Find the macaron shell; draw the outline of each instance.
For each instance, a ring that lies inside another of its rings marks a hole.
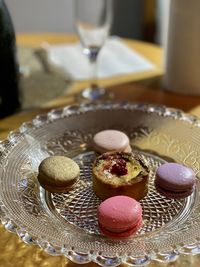
[[[177,199],[181,199],[185,198],[189,196],[194,192],[195,188],[195,186],[193,186],[193,188],[189,190],[180,192],[178,192],[166,190],[158,185],[154,185],[156,186],[156,190],[162,195],[169,198]]]
[[[112,238],[117,238],[115,239],[120,238],[120,239],[123,238],[127,238],[134,234],[139,230],[142,225],[142,219],[138,222],[139,223],[130,229],[126,230],[122,232],[118,232],[118,233],[110,231],[103,227],[99,224],[99,227],[101,231],[104,235],[109,237]]]
[[[132,229],[138,226],[139,225],[142,217],[142,209],[140,203],[133,199],[129,197],[123,196],[117,196],[109,198],[102,202],[98,208],[98,213],[97,213],[99,224],[100,224],[102,228],[111,230],[113,228],[113,232],[121,230],[119,231],[123,232],[128,230],[126,229]]]
[[[77,180],[73,182],[74,183],[70,185],[68,184],[60,186],[59,186],[48,184],[44,182],[38,177],[38,180],[40,184],[43,188],[49,192],[54,193],[65,193],[69,191],[70,190],[75,189],[73,188],[77,185],[78,179]]]
[[[128,145],[123,151],[123,152],[130,153],[132,152],[132,149],[130,145]]]
[[[77,163],[71,159],[63,156],[50,156],[42,161],[39,166],[38,180],[44,184],[51,185],[60,186],[64,185],[64,186],[68,185],[72,185],[77,179],[79,177],[80,171],[79,167]]]
[[[95,150],[100,153],[104,153],[110,151],[124,151],[125,149],[129,149],[129,140],[128,136],[124,133],[120,131],[116,130],[103,130],[105,131],[98,132],[93,138],[93,145]]]
[[[157,170],[155,182],[157,185],[168,190],[171,190],[177,192],[181,191],[190,190],[194,185],[196,180],[194,171],[192,169],[180,164],[176,163],[168,163],[161,165]]]

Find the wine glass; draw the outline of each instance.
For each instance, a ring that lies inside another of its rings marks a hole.
[[[104,88],[99,87],[97,80],[97,60],[101,49],[109,34],[112,18],[112,0],[75,0],[75,23],[76,29],[80,39],[83,49],[84,54],[88,57],[90,63],[91,71],[91,75],[90,86],[84,89],[80,94],[81,98],[91,100],[97,100],[105,97],[106,93]]]

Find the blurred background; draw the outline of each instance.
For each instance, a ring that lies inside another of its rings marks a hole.
[[[114,0],[114,21],[111,33],[119,36],[142,40],[163,45],[166,38],[168,18],[169,4],[170,0]],[[5,0],[6,3],[9,9],[15,26],[16,32],[67,32],[71,33],[74,32],[73,15],[73,0],[17,0]],[[95,15],[95,10],[91,10],[90,13]]]
[[[20,104],[22,109],[27,109],[40,106],[44,103],[57,97],[65,93],[69,88],[74,79],[69,75],[63,76],[62,71],[54,71],[54,66],[49,65],[49,54],[41,53],[42,42],[38,49],[34,47],[23,45],[18,43],[17,52],[20,69],[19,90],[15,89],[16,95],[19,99]],[[113,0],[113,20],[111,30],[111,35],[153,43],[165,47],[167,34],[170,0]],[[65,33],[75,33],[74,13],[74,0],[4,0],[10,13],[14,26],[17,37],[22,33]],[[4,96],[1,96],[2,102],[6,112],[0,112],[0,116],[4,116],[14,112],[16,108],[8,110],[7,106],[10,106],[10,96],[12,96],[12,92],[9,94],[5,89]],[[86,12],[91,16],[95,17],[97,10],[89,10],[92,8],[85,5]],[[127,59],[130,60],[130,53]],[[7,80],[11,80],[8,76]],[[14,103],[15,98],[12,98]]]

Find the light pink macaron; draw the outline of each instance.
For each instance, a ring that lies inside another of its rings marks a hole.
[[[97,215],[99,226],[102,233],[107,236],[113,238],[127,238],[138,231],[142,224],[142,208],[139,202],[132,198],[125,196],[116,196],[107,199],[100,204],[98,208]]]
[[[109,129],[110,130],[104,130],[99,132],[94,135],[93,140],[93,146],[96,151],[102,154],[103,153],[112,151],[125,152],[131,152],[130,141],[128,136],[123,132],[117,130],[113,130]]]

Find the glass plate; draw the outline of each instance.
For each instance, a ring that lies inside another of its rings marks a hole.
[[[199,194],[199,182],[198,178],[195,192],[189,197],[183,200],[174,200],[163,197],[156,192],[154,185],[155,170],[161,164],[168,161],[174,161],[182,163],[193,168],[198,175],[200,167],[200,153],[199,149],[200,137],[200,121],[195,117],[185,114],[179,110],[150,105],[125,103],[106,103],[77,105],[54,110],[45,115],[37,116],[33,121],[25,123],[16,131],[11,133],[6,140],[0,143],[0,178],[1,188],[0,195],[1,219],[7,230],[17,233],[24,242],[38,245],[51,255],[64,255],[72,261],[83,264],[93,261],[103,266],[117,266],[122,263],[126,263],[132,266],[149,264],[153,259],[162,262],[174,261],[179,254],[195,254],[200,252],[200,217]],[[91,139],[94,133],[104,129],[118,129],[127,133],[130,138],[132,148],[149,162],[151,169],[148,194],[141,202],[143,209],[143,227],[133,236],[125,240],[113,240],[105,237],[99,231],[96,216],[96,211],[100,201],[93,193],[92,188],[91,168],[95,155],[91,145]],[[37,168],[42,159],[49,155],[63,155],[71,157],[79,164],[81,171],[81,179],[75,188],[66,194],[51,194],[42,189],[37,182]]]

